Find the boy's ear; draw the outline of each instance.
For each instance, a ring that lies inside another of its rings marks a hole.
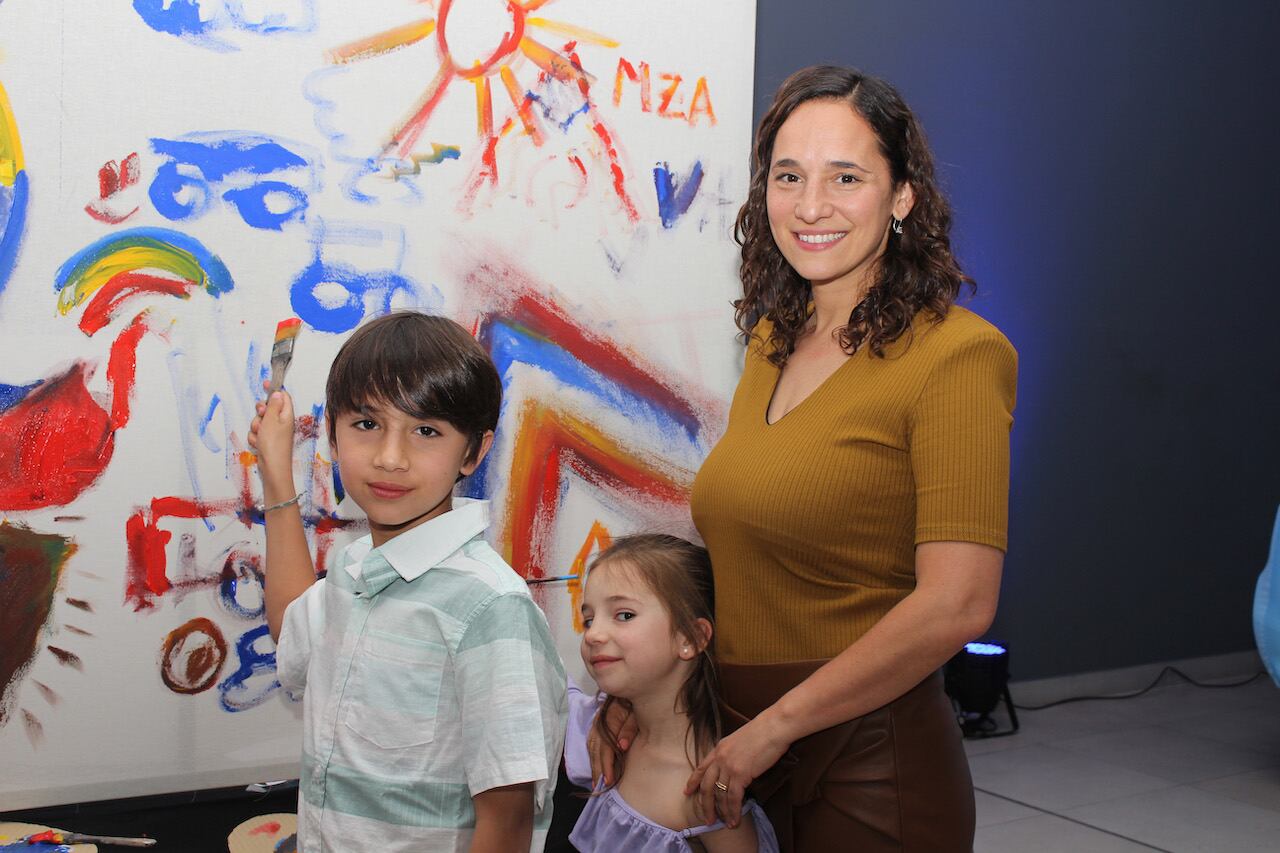
[[[465,462],[460,471],[461,475],[468,476],[476,470],[484,459],[491,448],[494,440],[494,432],[491,430],[486,430],[482,436],[478,446],[471,459]]]
[[[713,631],[711,623],[706,618],[700,618],[694,621],[696,630],[698,636],[693,638],[681,638],[679,657],[683,660],[692,660],[702,653],[710,643]]]

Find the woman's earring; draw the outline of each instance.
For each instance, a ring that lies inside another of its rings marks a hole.
[[[903,221],[895,217],[891,217],[891,229],[895,234],[900,235],[904,234]]]

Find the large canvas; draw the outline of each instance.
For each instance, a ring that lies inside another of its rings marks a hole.
[[[404,306],[447,315],[466,325],[493,355],[505,387],[495,451],[462,490],[493,502],[492,543],[529,580],[559,578],[534,587],[571,671],[577,672],[581,567],[612,536],[648,528],[692,535],[686,501],[693,474],[722,428],[741,356],[730,317],[737,286],[732,220],[746,193],[755,4],[666,0],[0,0],[0,769],[0,809],[242,783],[296,774],[300,707],[280,690],[262,610],[263,540],[260,487],[245,440],[278,320],[295,314],[304,321],[288,383],[301,416],[296,463],[304,516],[322,570],[362,525],[334,478],[322,417],[324,375],[341,340],[364,319]]]

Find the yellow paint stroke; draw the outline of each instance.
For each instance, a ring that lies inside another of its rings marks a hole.
[[[555,78],[564,82],[582,83],[585,79],[588,83],[594,82],[594,78],[574,66],[568,59],[542,44],[532,39],[526,37],[521,39],[520,50],[540,68]]]
[[[192,281],[204,287],[207,277],[199,262],[191,253],[176,247],[148,240],[141,245],[134,245],[119,249],[99,258],[59,292],[58,309],[64,316],[83,302],[114,277],[119,274],[143,269],[167,273],[180,280]]]
[[[472,82],[475,87],[476,99],[477,132],[479,136],[486,139],[493,136],[493,117],[491,87],[487,76],[473,78]]]
[[[540,8],[551,0],[526,0],[526,2],[519,4],[524,11],[528,12],[535,11]]]
[[[612,543],[611,532],[597,519],[592,525],[582,545],[573,561],[570,573],[573,577],[567,583],[571,599],[571,609],[575,633],[581,634],[584,630],[583,619],[581,610],[587,562],[592,555],[608,548]]]
[[[563,22],[551,20],[539,17],[530,17],[525,20],[527,26],[535,27],[569,37],[579,41],[583,41],[609,48],[620,47],[619,42],[594,31]]]
[[[535,146],[540,146],[543,142],[543,136],[537,124],[529,104],[509,66],[503,64],[499,70],[499,76],[512,102],[515,107],[526,132],[533,140]]]
[[[344,64],[392,52],[427,38],[435,31],[436,23],[433,18],[403,25],[332,49],[326,52],[326,60],[331,64]]]
[[[0,185],[13,186],[17,173],[24,169],[24,160],[17,127],[8,98],[3,85],[0,85]]]

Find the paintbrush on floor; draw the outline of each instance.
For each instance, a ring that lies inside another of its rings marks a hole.
[[[156,845],[156,839],[137,837],[117,837],[65,832],[57,830],[48,830],[27,836],[20,841],[27,844],[48,844],[55,845],[78,844],[98,844],[138,848],[148,848]]]
[[[268,396],[282,388],[285,374],[291,362],[296,339],[301,327],[301,320],[295,317],[280,322],[277,327],[273,344],[270,362],[271,366],[271,380],[268,392]]]

